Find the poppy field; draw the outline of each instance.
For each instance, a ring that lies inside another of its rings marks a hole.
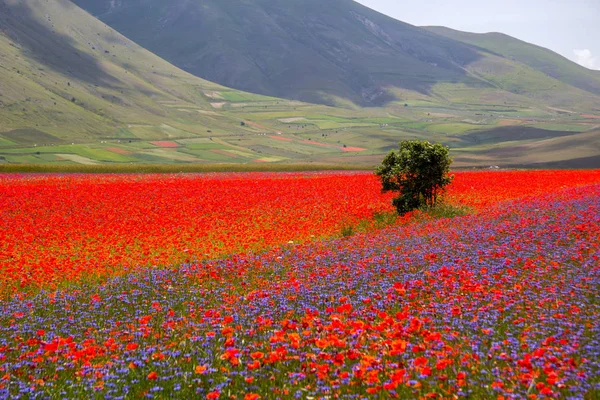
[[[423,219],[411,214],[382,229],[372,228],[348,237],[340,237],[340,229],[392,211],[389,194],[381,194],[377,178],[365,172],[183,174],[179,175],[0,175],[0,286],[0,398],[205,398],[209,399],[460,398],[488,399],[553,398],[595,399],[600,396],[600,171],[457,172],[445,202],[467,208],[470,214],[449,219]]]

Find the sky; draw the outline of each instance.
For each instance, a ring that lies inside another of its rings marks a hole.
[[[501,32],[525,41],[548,48],[588,68],[600,70],[600,0],[417,0],[355,0],[362,4],[399,20],[418,26],[431,25],[440,25],[459,30],[478,33],[493,32]]]

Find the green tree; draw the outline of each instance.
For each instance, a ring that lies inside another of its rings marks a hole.
[[[399,149],[391,151],[384,159],[381,166],[376,169],[376,173],[381,179],[383,192],[394,191],[399,192],[399,196],[395,197],[392,202],[400,215],[422,207],[434,207],[445,186],[452,182],[453,176],[448,176],[452,160],[449,155],[449,148],[438,143],[432,144],[427,141],[413,140],[399,142]]]

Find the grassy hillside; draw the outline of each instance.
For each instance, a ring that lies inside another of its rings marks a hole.
[[[531,90],[527,87],[551,79],[526,65],[488,54],[470,62],[461,73],[488,82],[480,87],[468,83],[430,82],[426,92],[418,88],[390,88],[389,93],[397,99],[382,107],[361,108],[342,97],[332,97],[338,107],[323,106],[253,94],[220,86],[187,73],[149,52],[66,0],[0,0],[0,164],[122,165],[129,164],[286,164],[375,165],[401,139],[419,138],[450,144],[460,166],[524,164],[548,160],[560,162],[579,159],[591,166],[599,161],[588,157],[599,137],[600,113],[593,110],[600,103],[595,95],[554,79],[555,90]],[[558,132],[589,134],[585,146],[565,139],[560,143],[565,155],[561,160],[537,147],[538,158],[521,151],[511,158],[503,157],[497,150],[554,138]]]
[[[284,109],[302,108],[308,105],[231,90],[188,74],[132,42],[67,0],[0,0],[0,147],[1,161],[25,163],[36,162],[65,162],[86,163],[109,162],[198,162],[227,161],[229,156],[192,148],[194,154],[180,154],[160,141],[177,140],[192,140],[210,141],[209,137],[256,135],[258,128],[242,123],[236,107],[228,107],[231,103],[257,106],[262,109],[275,106]],[[214,148],[229,147],[215,143]],[[243,159],[257,158],[254,153]],[[276,133],[272,128],[266,132]]]
[[[600,74],[596,71],[589,70],[548,49],[525,42],[501,33],[492,33],[478,34],[459,31],[444,27],[432,26],[424,28],[431,32],[468,44],[476,46],[494,54],[519,62],[565,83],[596,95],[600,95]]]
[[[530,106],[541,102],[551,107],[573,106],[577,111],[590,110],[599,103],[600,83],[597,75],[547,50],[499,34],[475,35],[435,28],[423,29],[393,19],[369,9],[351,0],[330,0],[326,2],[315,0],[217,0],[190,1],[186,0],[73,0],[78,4],[123,34],[181,68],[198,76],[235,88],[279,97],[346,106],[352,103],[362,106],[375,106],[423,97],[435,101],[471,100],[477,102],[499,101]]]
[[[435,35],[416,27],[394,20],[350,0],[332,0],[325,2],[317,0],[211,0],[197,1],[175,0],[167,2],[160,0],[75,0],[76,3],[128,37],[185,70],[209,80],[231,87],[274,96],[333,104],[336,100],[332,96],[344,98],[360,105],[380,105],[394,98],[384,88],[391,86],[426,92],[437,82],[466,82],[479,86],[487,84],[464,74],[463,66],[479,58],[478,53],[462,43]]]
[[[16,132],[7,135],[19,142],[36,138],[35,142],[85,141],[99,137],[119,137],[124,139],[142,136],[159,139],[166,137],[164,124],[173,124],[173,130],[206,132],[200,128],[228,129],[234,121],[216,121],[195,110],[212,110],[204,92],[220,89],[218,85],[199,79],[176,68],[117,33],[66,0],[39,1],[35,0],[20,1],[2,0],[0,18],[0,44],[2,77],[0,81],[2,130],[20,129],[27,125],[27,136]],[[183,112],[187,107],[193,107],[195,112]]]
[[[548,131],[532,128],[510,127],[508,128],[500,128],[485,132],[477,132],[461,137],[464,145],[459,148],[455,148],[453,153],[456,165],[467,165],[482,164],[499,165],[509,167],[520,167],[527,166],[534,167],[595,168],[600,167],[600,131],[577,132],[555,131],[548,134]],[[471,141],[473,146],[467,145]]]

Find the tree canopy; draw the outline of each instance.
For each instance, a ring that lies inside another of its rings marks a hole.
[[[452,161],[449,155],[449,148],[439,143],[433,144],[427,141],[415,140],[407,140],[399,143],[399,149],[391,151],[384,159],[381,166],[377,167],[376,174],[381,178],[383,192],[396,191],[400,194],[392,200],[399,214],[403,214],[422,207],[433,207],[436,203],[445,186],[451,182],[453,177],[448,175]]]

